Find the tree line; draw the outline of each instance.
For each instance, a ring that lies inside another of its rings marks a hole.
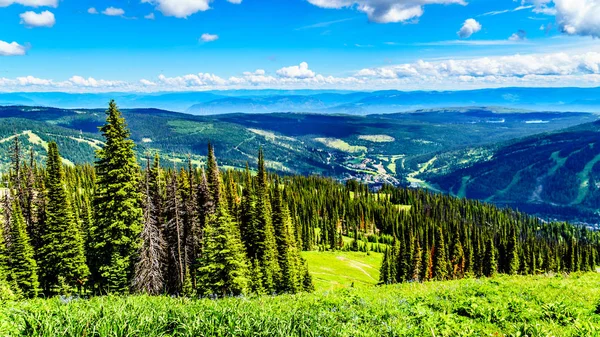
[[[294,293],[313,290],[313,283],[306,264],[299,253],[303,250],[372,250],[384,254],[380,276],[380,284],[490,276],[497,273],[528,274],[593,270],[600,260],[600,235],[585,228],[557,222],[546,222],[511,209],[497,207],[477,201],[455,198],[422,190],[384,186],[378,191],[352,180],[343,183],[318,176],[278,175],[267,171],[264,155],[259,149],[257,164],[242,170],[219,170],[212,145],[208,146],[205,165],[191,160],[177,165],[162,165],[158,154],[138,158],[126,124],[115,103],[110,102],[106,123],[100,130],[106,141],[97,153],[94,165],[63,165],[57,144],[49,143],[45,165],[37,164],[33,153],[25,154],[17,136],[13,139],[11,171],[3,176],[2,221],[0,228],[0,286],[26,297],[74,294],[138,293],[220,297],[233,295]]]
[[[163,294],[223,297],[255,293],[260,294],[295,293],[314,289],[305,261],[301,257],[294,226],[278,180],[271,180],[268,176],[262,151],[259,152],[258,171],[254,176],[247,168],[242,184],[235,181],[233,174],[224,174],[219,170],[213,148],[209,145],[206,166],[199,169],[190,160],[184,169],[161,168],[159,155],[146,159],[146,169],[140,167],[125,121],[115,103],[111,101],[107,114],[106,124],[100,129],[105,139],[104,145],[96,154],[97,160],[94,165],[64,166],[56,143],[49,143],[45,167],[36,163],[32,152],[26,161],[18,136],[13,141],[11,170],[4,178],[7,188],[3,190],[2,214],[3,220],[0,229],[0,284],[23,297],[47,296],[78,293],[95,294],[138,292],[155,295]]]

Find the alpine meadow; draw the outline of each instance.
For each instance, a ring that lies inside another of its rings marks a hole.
[[[85,0],[0,0],[0,337],[268,337],[600,337],[600,0]]]

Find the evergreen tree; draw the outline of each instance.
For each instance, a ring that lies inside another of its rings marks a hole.
[[[94,199],[94,222],[90,229],[90,264],[92,278],[97,290],[101,292],[122,292],[126,290],[131,282],[134,266],[139,245],[139,237],[142,227],[143,212],[141,206],[141,194],[138,190],[139,182],[139,169],[134,150],[134,142],[129,139],[130,133],[121,114],[115,102],[111,100],[107,113],[106,124],[100,129],[106,141],[104,147],[97,152],[96,173],[97,177]]]
[[[24,296],[29,298],[36,297],[39,291],[38,269],[37,264],[34,258],[34,252],[29,240],[27,233],[24,219],[19,204],[15,201],[12,206],[12,213],[10,219],[10,232],[11,242],[8,248],[8,254],[9,276],[18,289]]]
[[[465,266],[465,259],[463,247],[462,243],[461,243],[459,234],[457,230],[454,236],[454,240],[453,244],[451,261],[452,265],[452,277],[455,279],[459,279],[464,276]]]
[[[47,166],[47,200],[45,229],[40,250],[40,277],[43,291],[48,295],[69,293],[75,288],[81,289],[89,273],[85,258],[83,237],[79,226],[74,218],[69,200],[64,186],[65,176],[63,170],[62,161],[56,143],[52,142],[48,144]]]
[[[414,246],[413,260],[412,263],[412,275],[411,280],[416,281],[420,281],[420,276],[422,273],[422,251],[420,243],[417,237],[415,237],[413,246]]]
[[[199,268],[198,272],[199,276],[199,285],[201,292],[207,295],[213,295],[221,297],[228,296],[235,296],[247,293],[250,287],[249,270],[243,246],[236,231],[236,226],[228,212],[224,202],[220,202],[215,213],[209,216],[205,232],[202,256],[200,260]]]
[[[507,273],[511,275],[517,274],[519,269],[519,263],[520,265],[519,257],[518,246],[515,227],[511,225],[511,230],[508,245],[508,268]]]
[[[267,292],[271,294],[277,291],[277,285],[281,278],[281,272],[278,261],[277,247],[272,220],[271,207],[271,203],[269,199],[267,175],[265,165],[262,149],[260,148],[258,158],[257,192],[257,212],[258,232],[260,236],[258,244],[258,257],[261,261],[261,267],[265,278],[263,284]]]
[[[498,264],[496,254],[496,249],[494,244],[494,240],[491,236],[486,243],[484,260],[483,265],[483,271],[485,276],[490,277],[494,276],[497,272]]]
[[[301,285],[299,271],[300,256],[295,244],[293,227],[287,206],[281,198],[281,194],[279,190],[279,181],[276,179],[273,206],[273,221],[277,245],[279,266],[282,275],[278,287],[278,292],[284,292],[295,293],[301,291]]]
[[[437,280],[446,280],[448,271],[447,262],[443,232],[441,226],[437,228],[435,238],[435,242],[433,258],[433,277]]]

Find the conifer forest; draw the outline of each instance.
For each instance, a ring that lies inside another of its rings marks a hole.
[[[0,329],[25,335],[52,335],[51,324],[40,318],[32,306],[43,298],[85,301],[91,307],[79,308],[93,317],[91,306],[101,305],[109,311],[116,309],[102,300],[127,301],[130,295],[167,310],[168,304],[155,302],[161,297],[192,301],[216,301],[235,310],[238,305],[254,311],[233,298],[272,299],[265,310],[275,315],[289,316],[290,295],[308,303],[318,296],[311,267],[302,252],[355,252],[381,255],[377,289],[401,292],[420,285],[435,292],[435,285],[459,284],[465,286],[477,281],[498,280],[506,287],[516,276],[524,288],[536,278],[559,275],[569,282],[569,275],[587,275],[600,265],[600,232],[562,222],[548,222],[515,210],[426,191],[385,185],[376,191],[354,180],[343,182],[316,176],[280,175],[269,172],[262,148],[256,148],[258,162],[248,162],[245,170],[219,169],[218,155],[210,143],[205,163],[192,161],[163,165],[160,153],[138,153],[125,121],[115,102],[111,101],[101,130],[104,140],[93,164],[64,165],[57,143],[48,143],[46,162],[36,162],[34,153],[25,148],[17,136],[11,141],[11,169],[2,176],[0,243],[0,297],[5,308],[12,304],[22,312],[0,310]],[[286,330],[259,330],[269,326],[282,329],[281,322],[262,323],[259,327],[245,324],[246,332],[238,331],[237,335],[250,335],[250,329],[261,335],[302,335],[304,321],[294,323],[292,318]],[[314,335],[369,335],[368,330],[352,330],[345,326],[342,330]],[[84,318],[64,316],[61,324],[70,335],[82,335],[81,330],[69,330],[67,320]],[[154,332],[122,329],[113,335],[134,336]],[[359,295],[348,291],[337,295],[345,301]],[[190,335],[174,328],[159,335]],[[206,335],[236,335],[232,330],[220,330]],[[224,308],[210,308],[209,302],[200,302],[213,315]],[[10,317],[15,318],[16,325],[6,325]],[[187,302],[176,302],[172,311]],[[479,318],[469,313],[460,317]],[[361,294],[373,295],[370,289]]]

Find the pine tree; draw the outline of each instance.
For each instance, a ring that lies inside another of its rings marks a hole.
[[[215,209],[219,204],[221,200],[221,186],[219,170],[217,164],[213,146],[209,142],[208,146],[207,165],[207,171],[206,169],[209,192],[211,196],[212,206],[210,213],[214,213]]]
[[[47,202],[45,228],[39,255],[40,278],[44,292],[49,295],[70,293],[75,288],[81,289],[89,273],[85,258],[83,237],[80,228],[73,215],[71,206],[64,185],[65,177],[61,159],[56,142],[50,142],[48,146],[47,165]]]
[[[511,226],[511,230],[508,245],[508,268],[507,273],[511,275],[517,274],[519,270],[519,263],[520,265],[519,256],[517,239],[516,230],[514,226],[515,225]]]
[[[150,169],[150,161],[148,157],[145,185],[144,219],[143,224],[144,226],[141,235],[142,244],[139,253],[139,259],[135,267],[135,275],[133,285],[135,291],[152,295],[159,295],[164,289],[163,263],[165,260],[165,255],[166,243],[160,229],[160,219],[158,216],[159,212],[156,205],[156,191],[152,189],[157,187],[157,180],[158,170]],[[155,159],[156,164],[159,159]]]
[[[433,277],[437,280],[446,280],[448,271],[447,262],[443,232],[441,225],[437,229],[435,237],[435,245],[433,259]]]
[[[386,248],[380,269],[380,273],[379,284],[389,284],[395,282],[390,276],[390,249]]]
[[[271,207],[271,203],[269,199],[267,176],[262,149],[260,148],[258,158],[257,192],[257,219],[259,227],[258,230],[260,237],[258,244],[258,257],[261,261],[261,266],[265,279],[263,284],[268,293],[274,293],[277,289],[277,285],[281,278],[281,271],[279,267],[276,240],[272,220]]]
[[[18,289],[24,296],[29,298],[36,297],[39,291],[39,283],[37,271],[38,267],[34,257],[34,252],[29,240],[27,233],[24,219],[19,204],[15,201],[12,206],[12,213],[10,219],[10,232],[11,242],[8,248],[9,270],[9,276]]]
[[[413,269],[411,280],[416,281],[420,281],[420,276],[422,272],[422,251],[420,243],[417,237],[416,238],[415,236],[413,245],[414,249],[412,265],[412,271]]]
[[[301,285],[299,271],[299,261],[300,257],[297,249],[295,243],[292,223],[287,206],[283,201],[279,189],[279,182],[277,179],[275,188],[273,204],[273,221],[277,246],[279,267],[282,275],[278,287],[278,292],[284,292],[295,293],[301,291]]]
[[[463,277],[465,270],[465,259],[463,247],[462,243],[461,243],[459,234],[457,229],[455,233],[453,240],[452,255],[451,261],[452,265],[452,279],[459,279]]]
[[[139,184],[139,169],[136,159],[133,141],[129,139],[130,134],[124,120],[115,102],[111,100],[107,113],[106,124],[100,129],[106,141],[104,147],[97,152],[96,172],[97,176],[93,207],[94,206],[95,221],[90,229],[90,265],[94,284],[98,292],[124,292],[131,283],[142,227],[143,212],[141,206],[141,194],[138,190]]]
[[[496,249],[494,244],[494,240],[491,236],[486,243],[484,260],[483,265],[483,272],[485,276],[490,277],[494,276],[497,272],[498,264],[496,254]]]
[[[209,170],[212,184],[209,184],[214,200],[218,200],[215,211],[207,216],[202,248],[203,248],[198,270],[199,278],[199,286],[202,293],[221,297],[228,296],[235,296],[247,293],[252,285],[249,276],[249,267],[244,247],[241,241],[238,227],[229,213],[226,201],[218,196],[221,194],[220,176],[214,153],[209,147]]]
[[[256,198],[253,187],[253,183],[248,164],[246,164],[246,168],[244,176],[244,186],[240,208],[240,225],[241,237],[246,249],[248,257],[253,260],[257,258],[259,251],[259,246],[258,244],[261,237],[259,230],[258,217],[257,219]]]
[[[228,212],[224,202],[220,202],[215,213],[209,216],[206,227],[202,255],[199,266],[199,286],[202,293],[221,297],[228,296],[235,296],[247,293],[250,287],[249,270],[247,261],[242,243],[235,231],[236,226]]]

